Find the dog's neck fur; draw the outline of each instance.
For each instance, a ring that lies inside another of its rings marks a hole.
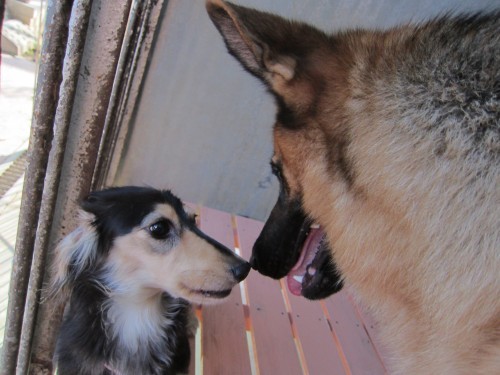
[[[99,373],[110,369],[117,374],[135,374],[145,372],[155,374],[171,374],[165,369],[178,362],[175,357],[187,354],[184,350],[179,350],[179,346],[187,344],[186,327],[188,323],[189,305],[185,300],[174,298],[165,293],[144,289],[135,288],[127,291],[114,288],[112,284],[101,278],[93,281],[84,281],[73,291],[70,304],[71,314],[69,314],[71,321],[64,322],[68,327],[69,333],[81,337],[79,349],[93,359],[94,367],[90,369],[80,369],[84,372]]]
[[[175,303],[164,303],[161,293],[156,293],[147,297],[138,294],[133,296],[127,295],[111,295],[109,300],[103,303],[103,311],[105,315],[104,321],[107,338],[116,340],[117,344],[132,355],[140,352],[142,348],[146,347],[152,343],[160,342],[164,340],[164,336],[173,322],[168,316],[170,308],[175,309]],[[166,306],[168,311],[164,311]]]

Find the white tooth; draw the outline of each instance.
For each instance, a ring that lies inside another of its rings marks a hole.
[[[303,277],[305,276],[301,276],[297,275],[292,277],[294,278],[293,279],[299,283],[301,284],[303,280]]]
[[[320,227],[320,225],[315,223],[316,224],[312,224],[310,227],[310,228],[315,229],[319,229]]]
[[[317,270],[313,267],[311,266],[307,268],[307,273],[312,276],[315,275],[316,271]]]

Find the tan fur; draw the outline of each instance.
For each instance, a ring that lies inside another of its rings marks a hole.
[[[496,176],[485,176],[492,181],[478,188],[485,191],[481,200],[477,200],[477,191],[462,191],[461,187],[447,186],[448,181],[467,181],[472,177],[466,166],[434,166],[425,145],[410,155],[400,152],[410,140],[386,136],[392,131],[384,122],[384,111],[376,116],[365,116],[372,111],[353,110],[347,113],[358,126],[353,128],[352,154],[359,178],[355,189],[349,189],[343,180],[330,173],[325,155],[321,150],[322,139],[315,130],[307,130],[307,134],[275,131],[276,144],[288,183],[303,195],[304,208],[324,227],[335,250],[334,257],[346,278],[384,323],[384,336],[395,353],[394,369],[401,373],[440,373],[447,374],[494,373],[474,367],[476,362],[490,363],[489,368],[500,370],[498,317],[500,313],[500,297],[498,248],[498,212],[490,208],[498,206],[500,179]],[[476,248],[486,234],[490,251],[478,259]],[[477,350],[489,341],[495,344],[493,354]],[[384,106],[374,100],[369,106]],[[377,150],[373,151],[375,139]]]
[[[151,288],[151,290],[167,290],[175,297],[181,297],[196,303],[205,304],[220,302],[211,298],[204,298],[198,291],[203,290],[221,290],[230,289],[236,284],[230,269],[231,265],[220,252],[214,251],[213,246],[190,231],[186,231],[179,236],[178,242],[168,249],[158,248],[158,243],[145,230],[137,229],[126,235],[121,236],[116,240],[112,251],[109,256],[109,266],[114,269],[116,279],[122,284],[141,285],[143,289],[137,294],[147,295],[144,289]],[[172,223],[179,225],[176,213],[169,205],[161,204],[156,207],[152,214],[145,218],[141,227],[146,227],[151,224],[159,217],[168,218]]]
[[[439,26],[432,24],[421,27],[405,26],[384,32],[353,32],[337,37],[334,52],[318,34],[316,44],[300,64],[288,62],[287,67],[297,67],[295,72],[277,77],[266,75],[266,66],[261,67],[262,73],[249,70],[268,83],[272,91],[300,118],[302,127],[296,128],[278,122],[274,129],[274,161],[282,163],[284,176],[293,196],[301,197],[305,211],[324,227],[334,252],[333,257],[346,279],[381,322],[382,335],[393,354],[392,372],[402,374],[500,374],[500,182],[498,125],[499,111],[498,97],[488,110],[496,112],[496,123],[477,150],[461,129],[461,121],[451,116],[436,124],[435,102],[428,101],[417,85],[406,84],[395,72],[402,69],[414,69],[409,75],[421,80],[433,90],[434,82],[425,78],[432,73],[400,61],[415,48],[410,39],[414,36],[428,38]],[[218,2],[218,6],[207,4],[216,26],[224,18],[213,9],[227,10],[240,30],[245,30],[245,39],[262,46],[269,30],[257,30],[258,18],[275,17],[258,12],[237,16],[245,11],[228,3]],[[447,96],[460,95],[460,88],[443,86],[437,80],[435,89],[446,103]],[[498,54],[500,41],[496,38],[491,46]],[[498,73],[483,71],[493,80],[498,79]],[[291,27],[274,20],[277,29]],[[444,137],[434,129],[444,125]],[[245,58],[231,51],[245,65]]]
[[[91,223],[95,218],[93,215],[80,209],[79,216],[79,221],[80,225],[78,228],[62,239],[54,253],[53,271],[54,277],[49,294],[51,297],[55,297],[63,301],[70,295],[70,289],[67,277],[68,271],[68,267],[71,263],[76,249],[78,249],[76,259],[78,260],[73,264],[78,272],[89,264],[93,262],[94,250],[97,245],[97,235]]]

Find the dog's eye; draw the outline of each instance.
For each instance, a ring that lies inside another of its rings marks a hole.
[[[270,164],[272,172],[278,179],[281,179],[282,174],[281,167],[275,163],[273,162],[270,163]]]
[[[169,235],[172,224],[167,220],[163,219],[156,222],[148,227],[148,230],[151,234],[153,238],[158,239],[166,239]]]

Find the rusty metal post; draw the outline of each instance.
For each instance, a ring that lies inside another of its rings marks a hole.
[[[141,18],[140,24],[140,28],[135,30],[135,34],[139,34],[132,43],[133,53],[132,59],[129,59],[127,68],[125,69],[124,80],[126,80],[125,88],[121,90],[122,96],[120,100],[118,108],[115,112],[115,124],[113,128],[114,131],[110,138],[107,148],[108,154],[104,153],[94,177],[96,186],[109,186],[113,184],[116,176],[121,164],[122,157],[125,151],[125,146],[131,130],[133,117],[143,84],[149,60],[149,55],[152,48],[156,29],[160,22],[160,18],[165,15],[169,4],[169,0],[149,0]]]
[[[119,96],[124,83],[123,81],[125,70],[127,63],[127,56],[130,52],[130,47],[133,37],[133,30],[135,27],[140,9],[138,0],[133,0],[129,17],[126,28],[124,39],[120,53],[120,57],[118,63],[117,73],[111,93],[110,102],[103,130],[103,135],[98,152],[97,162],[93,177],[92,188],[95,189],[103,187],[99,177],[97,176],[102,176],[104,172],[102,170],[103,160],[110,157],[109,149],[108,148],[110,135],[112,127],[115,125],[116,109],[120,101]]]
[[[154,33],[163,5],[163,0],[155,0],[139,1],[135,0],[131,10],[120,58],[118,73],[113,89],[110,107],[109,107],[98,157],[98,162],[94,175],[92,185],[93,189],[101,188],[112,182],[115,171],[121,155],[121,150],[129,129],[130,118],[135,106],[145,70],[148,55],[151,48]]]
[[[63,78],[59,92],[59,97],[54,124],[54,137],[49,157],[43,192],[36,237],[25,311],[20,346],[17,363],[17,374],[26,374],[29,368],[32,339],[39,301],[40,291],[45,270],[45,260],[47,252],[50,232],[55,206],[65,148],[78,78],[85,42],[88,23],[92,4],[92,0],[77,0],[73,7],[71,18],[69,22],[70,26],[66,51],[63,68]]]
[[[53,1],[49,3],[41,60],[41,67],[39,73],[40,81],[45,84],[37,84],[37,89],[30,138],[30,144],[28,152],[28,165],[25,176],[18,228],[9,293],[9,299],[2,356],[1,374],[8,375],[14,374],[17,361],[28,284],[31,267],[34,243],[43,189],[44,179],[53,132],[52,128],[58,97],[59,86],[61,81],[62,62],[65,51],[68,23],[73,1]]]

